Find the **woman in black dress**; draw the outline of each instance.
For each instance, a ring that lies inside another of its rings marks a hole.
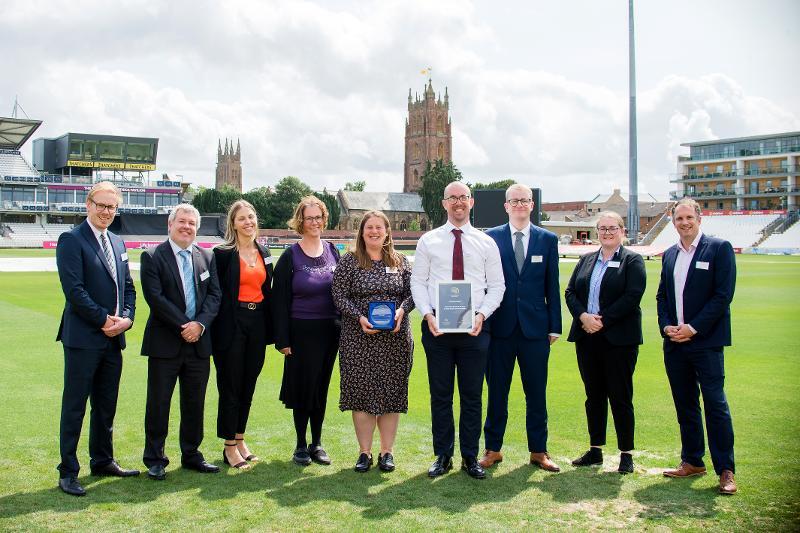
[[[333,273],[339,260],[339,253],[333,244],[320,238],[327,223],[328,211],[324,203],[314,196],[303,197],[297,206],[289,226],[302,236],[301,240],[283,253],[275,267],[272,299],[275,334],[275,346],[285,357],[280,399],[286,407],[292,409],[297,439],[295,451],[292,458],[295,463],[306,466],[313,461],[320,464],[330,464],[330,458],[321,445],[321,434],[326,408],[328,389],[339,344],[340,320],[331,295]],[[308,446],[306,434],[310,422],[312,443]]]
[[[356,472],[366,472],[372,464],[372,449],[374,429],[377,425],[380,436],[380,450],[378,465],[382,471],[394,471],[393,447],[400,415],[408,410],[408,380],[412,364],[413,342],[408,315],[414,306],[410,288],[410,268],[406,257],[394,250],[388,218],[381,211],[371,211],[364,214],[357,237],[355,250],[344,256],[335,272],[333,282],[333,299],[342,314],[342,331],[340,347],[340,362],[341,384],[340,410],[351,410],[360,452],[355,468]],[[390,301],[395,304],[394,325],[392,330],[375,329],[368,318],[370,302]]]
[[[258,457],[252,453],[244,440],[244,436],[256,383],[264,363],[266,345],[273,342],[271,312],[269,306],[271,297],[272,265],[269,250],[257,242],[258,222],[254,207],[243,199],[232,204],[228,212],[225,242],[213,249],[222,293],[220,310],[212,326],[212,339],[219,397],[217,424],[217,435],[225,441],[223,457],[225,463],[236,468],[246,468],[249,461],[257,461]]]

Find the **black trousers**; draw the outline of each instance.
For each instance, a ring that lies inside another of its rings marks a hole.
[[[703,458],[705,451],[702,418],[699,397],[702,391],[709,450],[715,471],[719,475],[725,470],[735,471],[734,448],[734,434],[731,415],[724,390],[724,356],[723,347],[701,350],[694,350],[689,346],[678,344],[664,354],[665,364],[680,427],[682,447],[681,456],[682,460],[696,466],[704,466]]]
[[[169,358],[149,357],[145,425],[145,446],[143,456],[144,463],[148,468],[154,465],[168,466],[169,460],[164,451],[165,443],[168,432],[170,405],[176,382],[180,380],[180,407],[181,417],[179,435],[179,441],[183,464],[198,464],[204,460],[199,448],[203,438],[203,415],[206,389],[209,376],[210,364],[208,357],[198,357],[194,345],[184,343],[177,357]]]
[[[611,344],[600,334],[593,334],[576,341],[576,350],[579,369],[584,384],[586,395],[585,407],[591,446],[605,446],[608,409],[610,403],[617,435],[618,448],[624,452],[634,449],[634,437],[633,376],[638,356],[638,345],[615,346]]]
[[[77,456],[77,449],[88,399],[91,405],[89,439],[90,467],[102,467],[114,460],[112,437],[122,366],[122,357],[118,343],[114,340],[109,340],[107,347],[102,349],[83,349],[64,347],[65,366],[60,425],[60,449],[61,461],[58,468],[61,478],[78,476],[80,468]]]
[[[236,434],[245,432],[257,380],[264,365],[266,345],[266,333],[264,327],[264,315],[266,308],[251,310],[239,307],[236,311],[234,336],[230,346],[225,352],[215,354],[214,359],[219,397],[217,423],[217,437],[232,441]]]
[[[508,418],[508,398],[516,360],[518,360],[526,404],[526,430],[529,452],[547,452],[548,430],[547,426],[546,389],[550,348],[549,339],[526,339],[518,325],[508,338],[492,337],[491,340],[487,364],[486,379],[488,387],[488,402],[484,433],[486,448],[495,451],[501,450]]]
[[[423,319],[422,326],[422,341],[426,355],[431,401],[432,430],[434,454],[454,456],[455,426],[453,412],[453,401],[455,378],[457,374],[460,402],[459,431],[459,446],[462,457],[476,457],[478,453],[482,418],[482,391],[490,339],[490,333],[483,331],[476,338],[465,333],[447,333],[435,338],[430,332],[427,323]]]

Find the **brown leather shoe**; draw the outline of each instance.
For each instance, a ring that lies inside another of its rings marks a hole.
[[[532,452],[530,455],[530,463],[537,465],[542,469],[551,472],[560,472],[560,467],[552,461],[548,453],[546,452]]]
[[[677,478],[683,478],[695,476],[701,476],[706,474],[706,467],[697,467],[685,462],[681,462],[677,468],[663,471],[663,475],[666,477]]]
[[[734,475],[732,471],[728,470],[723,470],[720,476],[719,485],[719,493],[726,495],[734,495],[737,491],[737,487],[734,479]]]
[[[494,465],[494,464],[502,462],[503,456],[501,452],[486,449],[482,457],[478,462],[483,468],[488,468]]]

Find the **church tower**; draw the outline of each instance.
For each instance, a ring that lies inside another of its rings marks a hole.
[[[227,137],[224,152],[220,141],[218,141],[218,158],[216,170],[216,175],[215,188],[219,190],[226,185],[240,192],[242,191],[242,174],[240,144],[238,138],[235,152],[231,139],[230,146]]]
[[[422,99],[417,94],[413,100],[410,88],[408,98],[408,118],[406,118],[404,180],[404,192],[417,192],[421,187],[421,179],[428,161],[443,160],[446,164],[452,160],[452,148],[451,125],[449,114],[449,98],[446,86],[443,101],[440,94],[438,99],[432,87],[432,82],[430,78]]]

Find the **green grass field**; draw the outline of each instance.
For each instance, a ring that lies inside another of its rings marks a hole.
[[[643,301],[645,338],[635,376],[636,438],[636,474],[623,477],[617,474],[614,445],[608,447],[604,469],[575,469],[568,464],[588,447],[582,389],[572,345],[561,339],[551,353],[549,378],[550,452],[563,471],[555,476],[529,466],[524,431],[524,401],[517,377],[512,388],[509,428],[504,449],[505,459],[485,481],[475,481],[458,470],[431,482],[425,473],[432,459],[428,391],[424,354],[418,341],[411,380],[409,414],[402,416],[395,452],[397,470],[390,474],[352,472],[358,452],[349,414],[338,411],[338,373],[334,375],[323,439],[334,465],[299,468],[290,461],[295,439],[290,414],[277,399],[282,368],[281,356],[271,348],[256,392],[248,436],[251,448],[263,458],[251,471],[203,475],[179,469],[177,400],[174,404],[167,454],[173,459],[166,482],[156,483],[143,476],[131,479],[94,478],[88,474],[87,426],[80,444],[81,481],[90,493],[85,499],[66,496],[57,489],[58,428],[63,366],[62,347],[54,341],[64,300],[55,273],[0,273],[0,399],[4,403],[0,424],[0,530],[428,530],[585,529],[796,530],[800,525],[800,466],[796,456],[800,439],[800,264],[799,258],[738,256],[738,283],[733,307],[734,346],[726,351],[727,387],[736,436],[738,494],[730,498],[716,494],[716,476],[671,481],[661,476],[661,469],[679,463],[679,432],[663,366],[654,308],[660,262],[647,261],[649,285]],[[148,308],[140,296],[135,329],[128,336],[115,431],[116,456],[123,466],[141,468],[147,361],[138,354]],[[206,439],[202,447],[207,459],[221,466],[222,443],[214,437],[217,393],[212,371],[206,407]],[[0,257],[52,255],[43,251],[1,251]],[[561,264],[562,291],[575,263]],[[419,314],[413,313],[415,336],[419,337]],[[616,443],[611,424],[608,443]]]

